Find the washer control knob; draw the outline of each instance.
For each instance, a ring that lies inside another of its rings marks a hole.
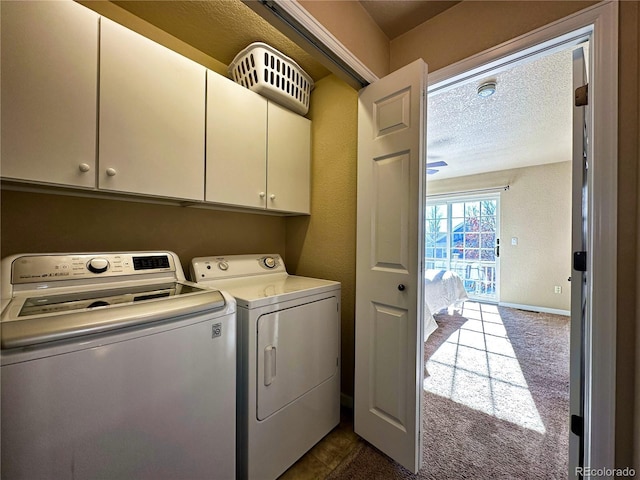
[[[273,257],[267,256],[269,257],[264,257],[262,260],[263,264],[266,268],[271,269],[275,268],[277,264],[275,258]]]
[[[87,264],[87,269],[93,273],[99,274],[105,272],[109,268],[109,263],[106,259],[97,257],[91,259]]]
[[[227,271],[229,267],[228,262],[224,261],[221,261],[217,264],[219,269],[223,271]]]

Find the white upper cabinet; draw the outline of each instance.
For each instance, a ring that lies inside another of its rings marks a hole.
[[[207,78],[206,191],[205,196],[206,201],[247,207],[266,208],[267,100],[259,95],[212,71],[208,71]]]
[[[1,170],[3,178],[91,188],[95,186],[98,42],[98,14],[74,2],[23,2],[2,2],[1,29],[1,60],[2,78],[1,101]]]
[[[102,17],[100,34],[99,172],[98,185],[99,189],[191,200],[204,200],[205,92],[206,68],[140,35]]]
[[[310,171],[310,121],[209,70],[207,89],[207,140],[206,201],[232,205],[265,209],[288,213],[309,213]]]
[[[270,101],[268,105],[267,204],[268,209],[286,212],[306,214],[310,213],[310,160],[311,122],[306,118],[298,115]]]
[[[310,121],[170,50],[72,1],[2,1],[1,30],[1,174],[3,179],[26,182],[209,203],[286,213],[309,214],[310,168]]]

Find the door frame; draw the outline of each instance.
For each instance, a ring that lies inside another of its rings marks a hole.
[[[587,255],[589,287],[588,311],[592,314],[584,320],[588,332],[585,371],[585,386],[586,404],[584,431],[585,451],[584,466],[590,468],[611,468],[615,463],[615,410],[617,287],[617,203],[618,75],[618,4],[614,1],[606,1],[434,72],[429,75],[429,92],[450,88],[458,82],[480,76],[528,57],[549,53],[591,36],[593,50],[589,91],[593,130],[590,157],[593,180],[589,201],[589,242],[591,249]]]

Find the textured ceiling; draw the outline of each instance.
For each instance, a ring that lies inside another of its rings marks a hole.
[[[239,0],[182,1],[178,0],[126,0],[112,2],[183,41],[206,54],[227,65],[231,63],[237,53],[253,42],[260,41],[267,43],[293,59],[315,80],[322,78],[330,73],[302,49]]]
[[[432,180],[571,160],[572,150],[572,54],[570,49],[524,63],[519,64],[494,76],[471,82],[429,96],[427,153],[429,162],[444,161],[449,165],[438,169],[438,173],[428,176]],[[497,84],[496,94],[483,99],[477,95],[477,87],[486,80],[495,80]]]
[[[361,4],[389,39],[391,40],[401,35],[458,3],[460,1],[450,1],[430,0],[426,1],[410,0],[360,0]]]
[[[328,70],[302,49],[239,0],[111,0],[117,5],[221,62],[227,65],[232,61],[236,54],[252,42],[259,41],[267,43],[293,59],[316,81],[329,74]],[[459,2],[458,1],[420,0],[361,0],[362,4],[369,14],[385,33],[391,39],[411,29]]]

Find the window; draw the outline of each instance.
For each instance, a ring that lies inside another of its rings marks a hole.
[[[425,269],[443,269],[455,271],[463,280],[465,288],[471,298],[498,301],[498,265],[497,248],[499,244],[499,196],[487,197],[428,201],[425,216]]]

